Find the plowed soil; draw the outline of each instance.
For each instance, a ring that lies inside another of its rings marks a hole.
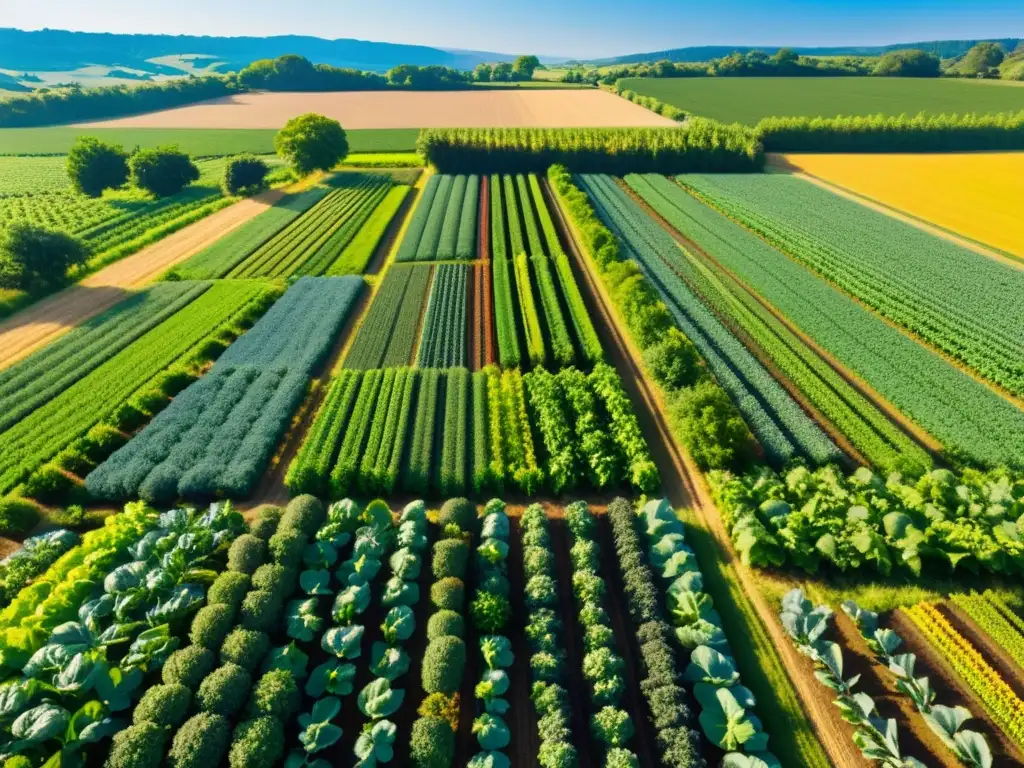
[[[246,93],[211,100],[194,105],[111,120],[82,123],[78,127],[278,129],[294,116],[314,112],[339,121],[348,129],[498,127],[673,127],[676,123],[606,91],[598,90],[521,90],[442,91],[438,92],[388,91],[295,93]]]
[[[0,369],[7,367],[72,328],[107,309],[127,296],[129,291],[142,287],[169,269],[256,216],[282,197],[284,192],[280,190],[271,190],[255,197],[241,201],[185,228],[99,271],[76,284],[35,304],[0,323]]]

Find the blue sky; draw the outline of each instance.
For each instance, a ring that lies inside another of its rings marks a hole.
[[[768,45],[842,45],[994,37],[1024,37],[1024,0],[772,0],[717,0],[709,4],[675,0],[529,0],[498,2],[489,0],[261,0],[0,0],[0,25],[27,29],[52,28],[91,31],[226,35],[308,34],[331,38],[350,37],[371,40],[516,53],[524,52],[590,58],[705,44]]]

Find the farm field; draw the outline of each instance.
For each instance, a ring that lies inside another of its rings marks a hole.
[[[804,78],[719,77],[715,78],[625,78],[618,82],[624,88],[646,96],[653,97],[698,116],[713,118],[727,123],[738,122],[753,126],[763,118],[790,116],[826,117],[881,114],[895,116],[903,114],[984,113],[1017,112],[1024,108],[1024,88],[971,80],[874,77]]]
[[[273,140],[276,132],[273,128],[204,129],[200,127],[126,128],[91,126],[88,133],[109,142],[121,144],[126,147],[152,147],[174,144],[193,157],[217,157],[244,153],[269,154],[274,152]],[[65,155],[82,130],[76,127],[0,128],[0,155]],[[373,130],[347,130],[351,153],[414,152],[420,125],[408,128]]]
[[[1019,225],[1019,201],[1024,198],[1024,153],[911,154],[860,155],[790,154],[780,156],[786,166],[870,199],[955,234],[1024,259],[1024,232]]]
[[[787,174],[527,172],[541,145],[522,154],[498,145],[457,170],[336,168],[225,209],[93,275],[121,268],[120,282],[78,285],[0,326],[0,664],[0,752],[9,768],[259,768],[340,765],[424,768],[869,768],[993,768],[1024,763],[1024,598],[1021,594],[1024,430],[1019,271]],[[11,181],[19,197],[53,195],[62,183],[57,159],[14,158],[35,173]],[[561,153],[596,154],[577,133]]]
[[[671,126],[676,124],[607,92],[596,90],[497,90],[419,92],[395,92],[379,91],[324,93],[247,93],[169,110],[81,125],[76,128],[233,129],[279,129],[291,118],[311,110],[342,122],[347,130],[470,127],[622,127]]]

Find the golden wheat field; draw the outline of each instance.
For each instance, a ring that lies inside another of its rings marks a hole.
[[[1024,153],[896,154],[788,154],[784,156],[785,163],[789,166],[975,241],[1024,258]]]

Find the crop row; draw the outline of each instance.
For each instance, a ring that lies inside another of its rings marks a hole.
[[[684,176],[679,180],[724,214],[744,224],[808,268],[882,314],[1017,395],[1024,395],[1024,372],[1013,362],[1024,357],[1024,304],[1020,301],[1024,280],[1019,270],[860,205],[796,177],[780,174],[754,179]]]
[[[532,365],[543,365],[546,359],[545,337],[531,279],[529,254],[524,237],[520,203],[516,194],[516,182],[512,176],[503,176],[500,193],[495,193],[499,186],[492,184],[492,196],[503,195],[505,221],[509,237],[509,266],[514,276],[519,321],[523,330],[527,355]],[[525,199],[525,211],[533,225],[532,230],[536,238],[536,223],[532,216],[529,200]],[[496,247],[494,269],[500,269],[498,251]],[[503,243],[501,251],[505,251]]]
[[[403,185],[397,185],[390,188],[384,198],[373,211],[371,216],[352,239],[325,273],[330,276],[349,274],[363,274],[377,250],[387,230],[409,193],[410,187]]]
[[[396,257],[397,261],[471,260],[475,258],[477,235],[477,217],[480,176],[465,176],[434,175],[427,182]]]
[[[590,726],[592,735],[599,745],[605,764],[635,764],[638,759],[628,746],[635,732],[633,717],[622,704],[628,682],[625,678],[626,663],[619,652],[621,639],[616,638],[607,609],[608,586],[601,572],[602,554],[597,539],[598,521],[584,501],[577,501],[565,507],[565,520],[572,539],[570,551],[572,585],[577,609],[577,620],[585,639],[585,653],[581,665],[583,677],[589,694],[591,709]]]
[[[932,465],[930,457],[889,421],[881,411],[840,376],[798,337],[745,290],[715,268],[714,263],[684,249],[681,258],[675,265],[681,277],[729,325],[740,329],[771,361],[852,443],[871,464],[887,471],[902,470],[918,474]],[[679,189],[665,177],[654,175],[626,176],[626,182],[669,222],[675,221],[677,210],[666,198]]]
[[[413,766],[453,766],[456,735],[459,725],[459,697],[467,661],[466,624],[466,582],[469,578],[470,555],[479,524],[475,507],[465,499],[450,499],[438,511],[437,519],[442,538],[433,544],[431,570],[435,580],[430,589],[430,600],[434,610],[427,623],[427,644],[421,659],[421,686],[425,696],[419,709],[421,716],[413,723],[410,738],[410,756]]]
[[[343,362],[344,368],[365,370],[380,367],[404,366],[410,363],[420,335],[420,324],[423,305],[427,298],[433,267],[426,265],[396,265],[389,268]]]
[[[931,567],[942,573],[956,569],[1014,574],[1024,571],[1016,541],[1005,537],[1003,527],[1015,518],[999,503],[1003,493],[1020,494],[1024,489],[1024,481],[1007,479],[1003,472],[981,473],[970,469],[959,475],[947,470],[934,470],[915,481],[894,475],[888,482],[863,467],[848,477],[830,466],[813,472],[798,466],[779,476],[763,468],[739,477],[714,471],[709,476],[714,498],[743,561],[760,567],[789,564],[812,573],[826,567],[846,571],[873,571],[887,576],[894,569],[905,569],[917,576]],[[988,515],[975,518],[962,516],[962,503],[988,510]]]
[[[993,761],[990,745],[982,734],[962,727],[973,715],[963,706],[950,706],[936,703],[936,693],[927,677],[916,675],[917,655],[904,649],[899,653],[904,640],[894,630],[881,627],[878,614],[861,608],[850,599],[840,606],[858,628],[876,659],[894,676],[896,689],[909,698],[925,723],[939,738],[960,764],[969,768],[991,768]]]
[[[115,499],[139,496],[148,500],[167,502],[181,496],[199,498],[216,495],[245,496],[253,490],[305,393],[315,369],[322,363],[363,287],[363,279],[355,277],[305,278],[298,280],[253,328],[224,353],[211,372],[176,397],[173,403],[127,444],[87,477],[85,486],[96,498]]]
[[[58,529],[26,538],[19,549],[0,562],[0,602],[7,606],[28,583],[35,581],[52,566],[55,561],[80,542],[79,536],[70,530]]]
[[[692,341],[715,376],[732,398],[774,462],[783,463],[796,455],[806,456],[818,463],[826,463],[840,457],[838,449],[761,364],[684,283],[677,272],[684,256],[675,241],[608,177],[588,176],[581,180],[598,206],[603,218],[619,235],[641,267],[655,285],[683,333]]]
[[[390,188],[389,182],[380,177],[358,175],[343,187],[332,192],[303,215],[253,252],[244,260],[227,273],[226,277],[231,278],[288,276],[293,274],[314,275],[327,270]]]
[[[950,601],[973,621],[1000,648],[1009,655],[1020,668],[1024,668],[1024,621],[996,595],[989,590],[982,594],[973,592],[950,595]]]
[[[944,445],[981,464],[1019,463],[1024,451],[1024,411],[904,333],[750,231],[694,198],[680,187],[665,194],[677,211],[672,222],[685,236],[760,295],[838,361],[938,439]]]
[[[904,613],[952,669],[983,704],[994,722],[1017,747],[1024,746],[1024,703],[1000,675],[971,643],[961,635],[935,607],[928,604],[920,604],[904,609]]]
[[[467,329],[467,283],[469,275],[469,265],[443,264],[436,267],[423,323],[422,336],[417,357],[419,367],[447,368],[467,365],[468,355],[466,347]]]
[[[558,598],[556,559],[551,539],[549,522],[542,507],[536,503],[526,509],[520,519],[522,538],[522,552],[528,619],[524,630],[531,654],[530,667],[533,685],[531,698],[537,718],[539,742],[538,761],[542,768],[558,768],[577,764],[578,756],[572,732],[572,713],[569,700],[569,673],[565,651],[567,638]],[[574,734],[578,740],[584,738],[584,734]]]
[[[45,402],[63,391],[188,304],[210,287],[209,283],[180,282],[159,284],[128,298],[106,312],[67,333],[35,353],[0,372],[0,434]]]
[[[213,336],[227,333],[230,339],[235,322],[245,322],[262,312],[277,294],[276,288],[246,281],[211,287],[191,303],[35,410],[0,436],[0,493],[8,492],[41,466],[104,420],[111,419],[115,427],[129,432],[147,418],[140,408],[127,403],[134,393],[151,383],[162,390],[152,402],[153,407],[166,404],[166,395],[173,394],[195,375],[182,368],[170,371],[159,383],[153,379],[178,361],[205,359],[218,353],[224,344]],[[108,437],[87,449],[94,455],[104,458],[112,438]]]
[[[254,252],[324,198],[330,191],[326,186],[317,186],[307,190],[286,196],[268,209],[219,239],[172,270],[175,275],[187,279],[210,279],[223,277]]]

